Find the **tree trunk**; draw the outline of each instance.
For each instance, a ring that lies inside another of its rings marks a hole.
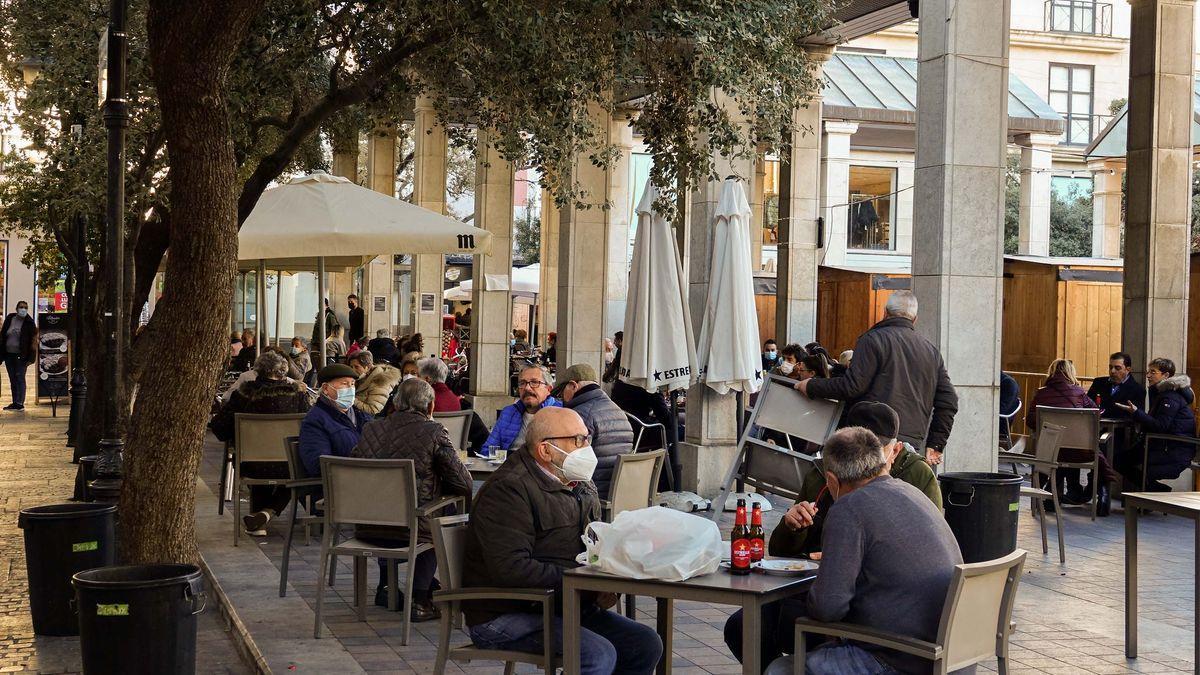
[[[225,99],[225,81],[231,59],[260,3],[249,0],[151,0],[148,13],[149,55],[169,152],[172,216],[163,295],[144,336],[152,352],[178,356],[143,370],[130,425],[120,509],[122,554],[129,562],[190,561],[197,557],[194,529],[194,492],[204,428],[212,393],[224,355],[228,307],[236,265],[238,185],[232,140]]]

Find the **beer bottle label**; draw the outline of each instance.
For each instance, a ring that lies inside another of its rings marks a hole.
[[[737,539],[732,542],[731,555],[731,566],[735,569],[747,569],[751,566],[752,554],[750,539]]]
[[[750,540],[750,553],[751,561],[754,562],[761,561],[764,557],[764,541],[760,538],[754,538]]]

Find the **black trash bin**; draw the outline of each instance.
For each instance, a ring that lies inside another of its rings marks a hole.
[[[204,609],[205,597],[199,566],[184,564],[156,564],[100,568],[77,573],[73,579],[79,616],[83,672],[90,675],[127,674],[132,675],[169,673],[177,675],[189,675],[195,672],[197,616]]]
[[[91,495],[88,486],[91,481],[95,479],[95,464],[100,459],[100,455],[88,455],[80,458],[75,481],[74,493],[72,499],[76,501],[92,501]]]
[[[75,610],[71,603],[75,595],[70,582],[73,575],[81,571],[114,564],[116,558],[115,531],[116,506],[111,504],[69,503],[28,508],[19,512],[18,525],[24,532],[24,543],[33,628],[35,633],[43,635],[78,635],[79,626]]]
[[[946,520],[957,539],[964,561],[970,563],[992,560],[1012,553],[1016,548],[1021,476],[1010,473],[949,472],[939,475]]]

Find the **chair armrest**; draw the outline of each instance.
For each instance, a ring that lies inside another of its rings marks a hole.
[[[1049,468],[1057,468],[1059,463],[1050,461],[1040,460],[1033,456],[1020,453],[1000,452],[998,455],[998,462],[1002,463],[1007,462],[1023,464],[1040,467]]]
[[[796,640],[799,645],[802,633],[812,633],[855,640],[899,651],[931,660],[940,656],[944,649],[939,645],[914,638],[881,631],[858,625],[843,623],[826,623],[804,618],[796,619]]]
[[[1106,444],[1112,436],[1112,431],[1106,431],[1101,433],[1097,442],[1101,445]]]
[[[1174,442],[1181,442],[1190,444],[1200,446],[1200,438],[1158,433],[1148,433],[1143,436],[1147,441],[1152,440],[1160,440]]]
[[[552,601],[555,593],[554,589],[514,588],[490,587],[468,587],[463,589],[453,590],[441,590],[433,592],[433,601],[438,602],[449,602],[483,600],[513,600],[546,603]]]
[[[290,488],[294,488],[315,487],[323,485],[323,480],[320,478],[309,478],[305,479],[299,479],[286,481],[284,486]]]
[[[460,513],[465,509],[465,497],[461,496],[450,496],[430,503],[418,509],[418,517],[429,517],[434,514],[451,505],[458,505]]]

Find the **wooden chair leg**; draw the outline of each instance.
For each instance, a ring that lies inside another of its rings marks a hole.
[[[353,556],[354,564],[354,592],[355,604],[357,607],[359,621],[366,621],[366,604],[367,566],[367,558],[364,556]]]
[[[314,638],[320,638],[324,590],[324,586],[319,582],[317,585],[317,591],[314,626]],[[324,577],[330,561],[329,550],[330,547],[328,538],[323,536],[322,541],[319,566],[318,580]]]
[[[444,603],[441,607],[441,615],[439,625],[439,632],[437,654],[435,662],[434,673],[443,673],[447,662],[452,619],[452,612],[451,603]]]
[[[1041,498],[1035,497],[1032,499],[1034,512],[1039,521],[1041,536],[1043,551],[1043,555],[1048,554],[1048,543],[1046,519],[1044,508]]]
[[[1063,529],[1062,512],[1062,508],[1059,497],[1058,483],[1056,470],[1052,469],[1050,474],[1052,482],[1051,488],[1051,492],[1055,510],[1060,558],[1060,563],[1065,565],[1065,538]]]
[[[411,547],[406,567],[405,578],[405,592],[402,610],[403,615],[402,620],[402,646],[407,646],[409,641],[411,625],[411,616],[413,600],[413,588],[416,555]]]

